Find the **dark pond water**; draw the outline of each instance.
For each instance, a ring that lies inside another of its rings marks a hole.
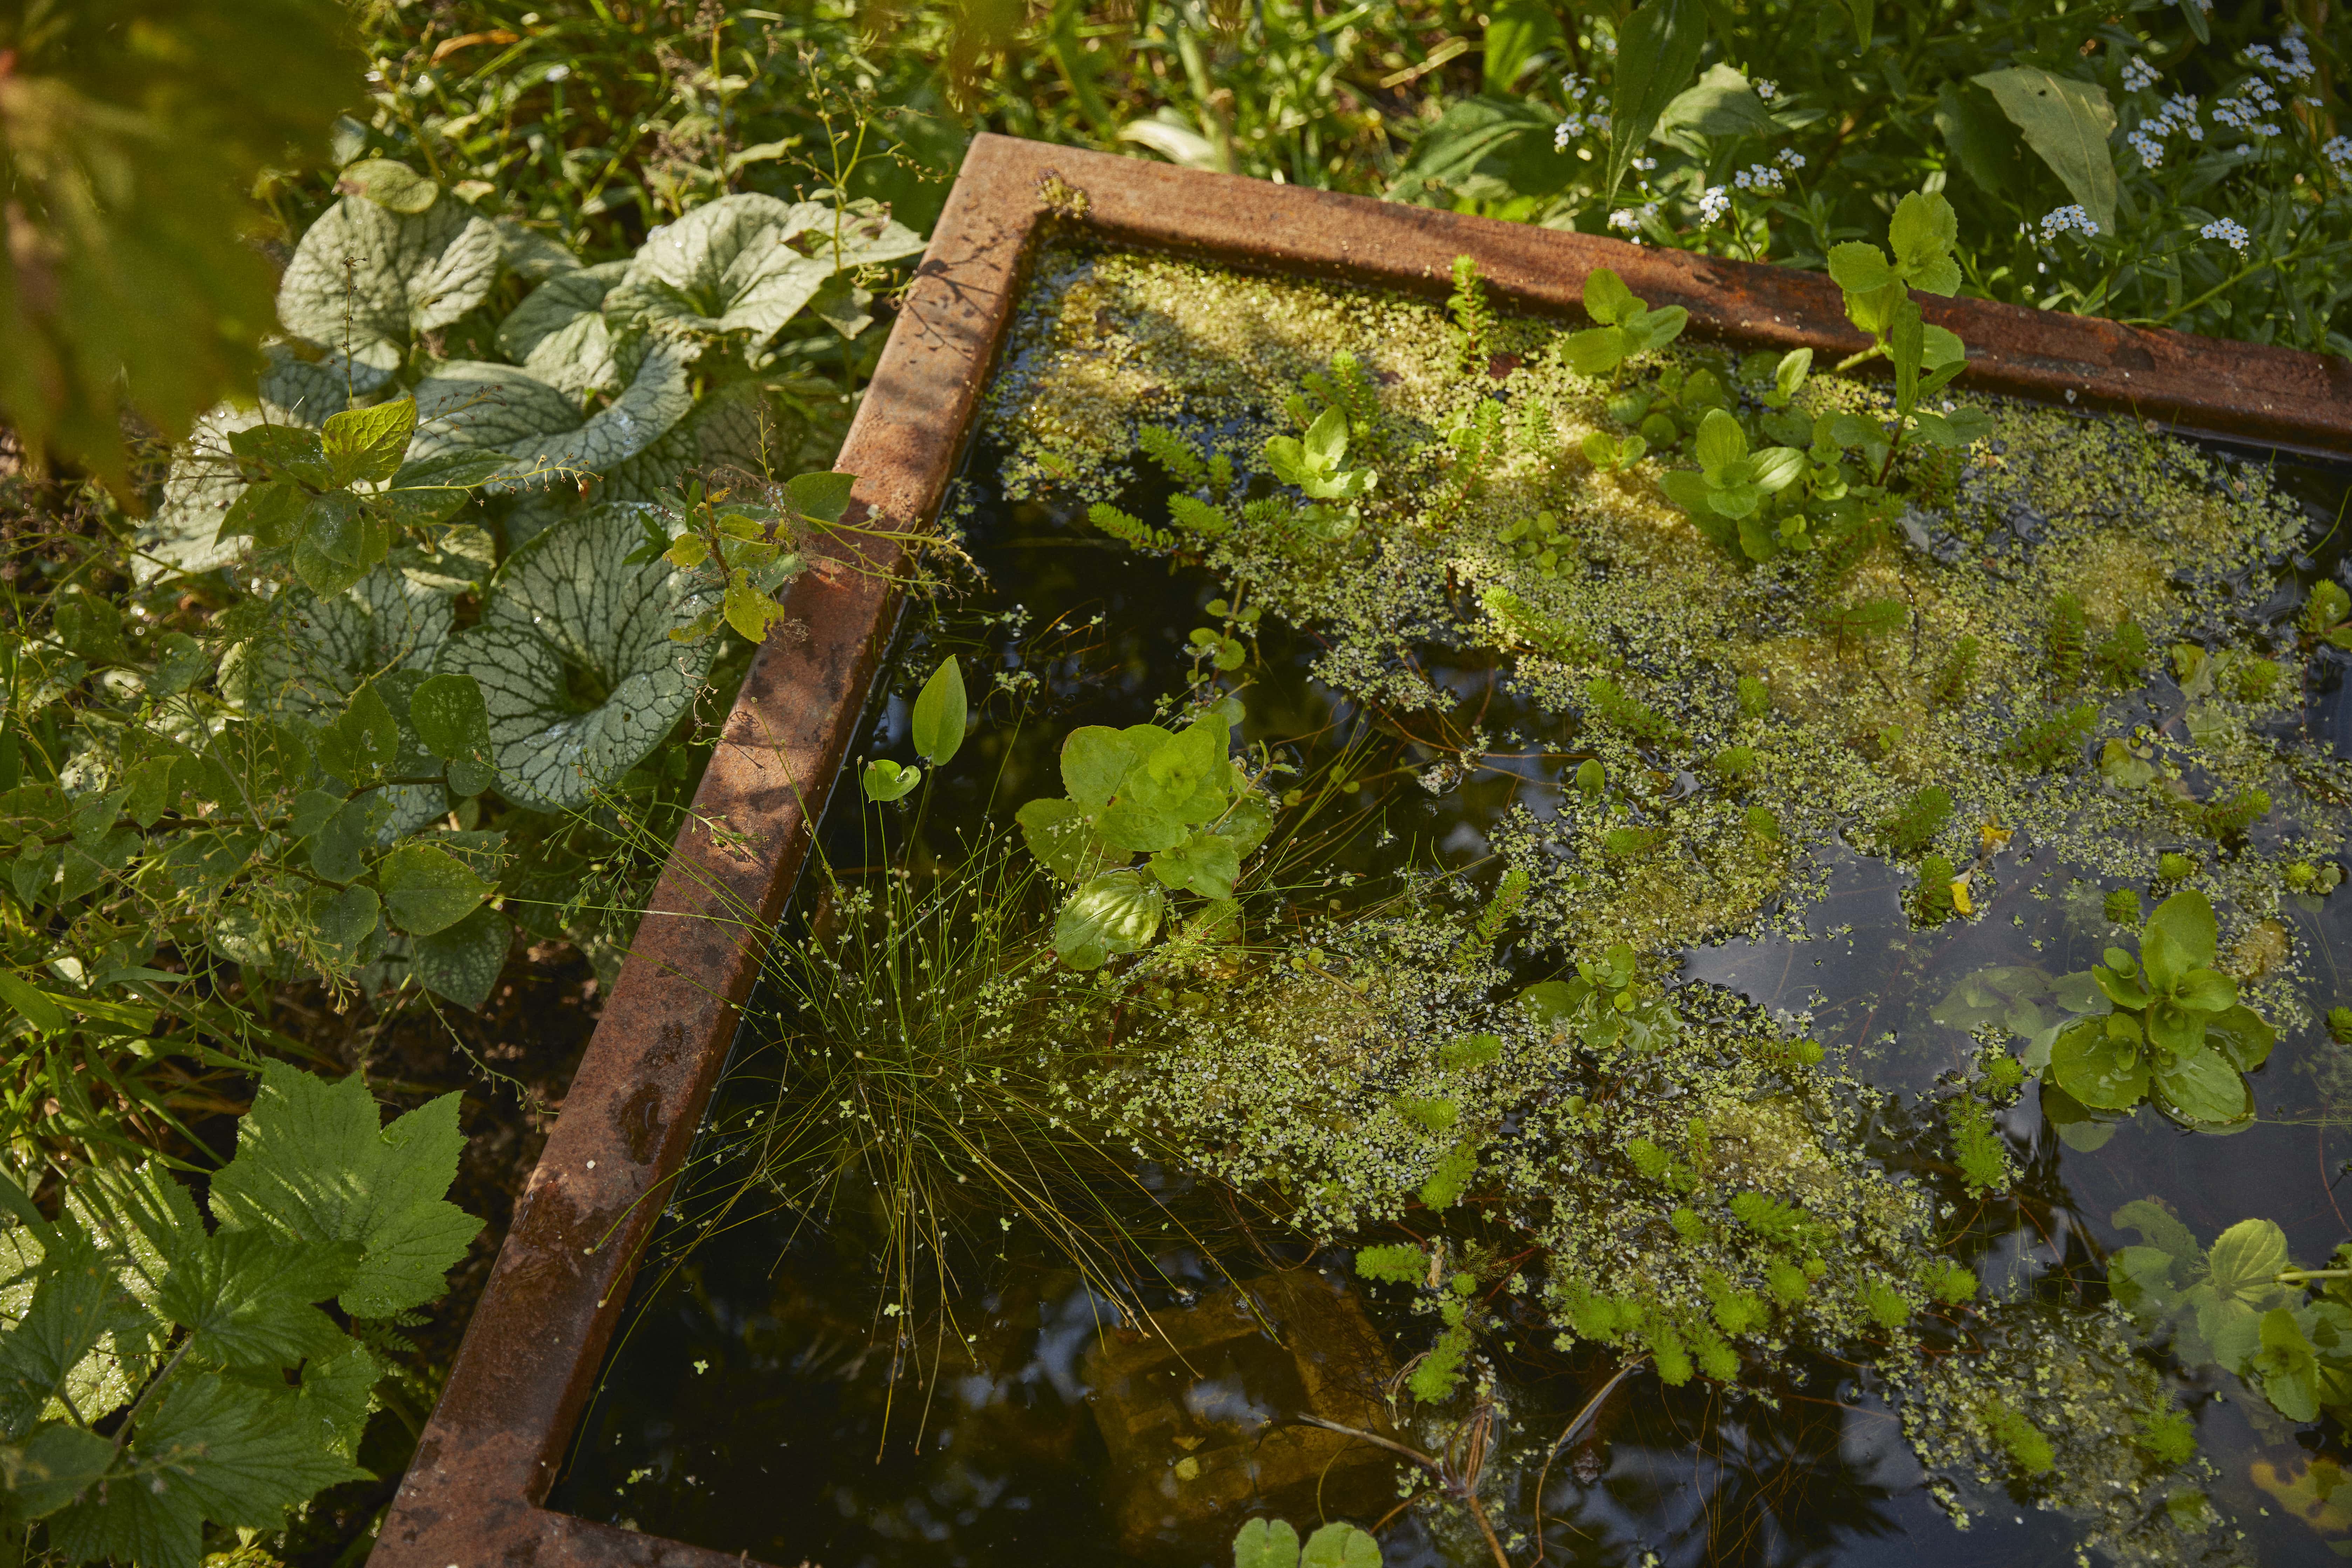
[[[1168,1172],[1145,1179],[1200,1205],[1192,1244],[1163,1250],[1152,1287],[1108,1297],[1024,1228],[970,1270],[953,1335],[917,1324],[904,1358],[876,1343],[879,1295],[869,1232],[847,1218],[822,1227],[744,1205],[692,1248],[689,1232],[741,1173],[714,1152],[656,1238],[551,1507],[783,1565],[1223,1568],[1237,1523],[1257,1512],[1378,1521],[1400,1502],[1400,1466],[1289,1424],[1300,1412],[1346,1410],[1429,1337],[1428,1321],[1388,1316],[1352,1289],[1345,1258],[1275,1243]],[[1824,1360],[1797,1368],[1777,1409],[1636,1375],[1547,1464],[1551,1441],[1616,1370],[1609,1359],[1527,1348],[1510,1359],[1483,1492],[1513,1568],[1545,1563],[1976,1564],[2074,1562],[2080,1531],[2065,1519],[1982,1494],[1965,1532],[1933,1500],[1885,1391],[1853,1367]],[[906,757],[908,697],[949,646],[978,668],[1025,668],[1043,681],[1018,724],[1010,700],[995,699],[927,812],[928,841],[951,853],[957,830],[1052,792],[1058,736],[1076,723],[1136,723],[1186,680],[1185,638],[1219,585],[1134,555],[1072,519],[997,496],[986,448],[971,461],[972,545],[987,586],[940,621],[909,627],[858,753]],[[2096,1288],[2120,1204],[2161,1194],[2202,1237],[2252,1214],[2276,1219],[2298,1258],[2320,1258],[2352,1233],[2345,1173],[2352,1139],[2317,1032],[2284,1038],[2256,1082],[2262,1120],[2233,1137],[2187,1134],[2148,1110],[2108,1131],[2053,1126],[2031,1089],[2004,1122],[2023,1174],[2015,1193],[1972,1217],[1979,1274],[2062,1297]],[[1969,1040],[1928,1017],[1963,977],[1997,963],[2063,973],[2091,964],[2106,939],[2062,896],[2065,870],[2019,839],[1993,919],[1914,932],[1892,868],[1832,848],[1829,892],[1806,917],[1813,941],[1742,941],[1688,953],[1684,973],[1776,1006],[1813,1008],[1821,1038],[1866,1080],[1910,1095],[1965,1063]],[[2331,1563],[2352,1532],[2352,1503],[2295,1518],[2279,1493],[2320,1438],[2258,1431],[2211,1370],[2185,1378],[2223,1529],[2212,1534],[2213,1562]],[[1548,815],[1574,757],[1498,758],[1447,793],[1366,787],[1352,809],[1394,836],[1360,832],[1334,852],[1338,866],[1376,875],[1405,862],[1465,866],[1486,854],[1486,831],[1513,802]],[[1247,739],[1339,735],[1365,717],[1307,676],[1312,639],[1277,630],[1265,638],[1268,673],[1247,696]],[[1463,1513],[1405,1510],[1381,1534],[1390,1567],[1494,1561]],[[2352,894],[2294,910],[2324,1006],[2352,961]],[[772,998],[749,1018],[713,1114],[720,1123],[775,1092],[760,1047],[779,1031]],[[2352,694],[2336,662],[2312,696],[2306,721],[2352,752]],[[2305,465],[2291,477],[2324,539],[2345,496],[2347,472]],[[824,830],[835,866],[866,856],[854,789],[842,790]],[[1447,678],[1501,732],[1519,721],[1484,668],[1465,666]],[[1387,733],[1385,757],[1420,766],[1437,755]],[[2326,537],[2309,570],[2332,572],[2342,541]],[[1137,1312],[1153,1313],[1157,1338],[1131,1331]]]

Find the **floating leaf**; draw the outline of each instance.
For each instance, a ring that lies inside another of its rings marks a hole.
[[[640,508],[601,505],[552,527],[510,558],[491,593],[482,624],[450,639],[436,664],[441,671],[474,676],[483,693],[500,791],[518,804],[548,811],[578,806],[647,755],[684,712],[714,656],[712,642],[676,643],[668,635],[709,607],[709,595],[664,561],[624,563],[641,536]]]
[[[1157,930],[1166,900],[1159,887],[1134,869],[1121,869],[1102,874],[1083,884],[1062,907],[1057,917],[1054,938],[1055,950],[1073,969],[1088,970],[1101,966],[1111,955],[1137,952],[1150,941]]]

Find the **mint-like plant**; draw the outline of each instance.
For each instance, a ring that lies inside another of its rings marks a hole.
[[[1710,409],[1700,423],[1695,442],[1699,470],[1674,470],[1661,479],[1669,497],[1689,512],[1702,532],[1722,547],[1738,551],[1755,560],[1767,560],[1797,542],[1804,530],[1801,516],[1772,531],[1757,515],[1767,499],[1784,491],[1802,476],[1804,454],[1787,447],[1769,447],[1750,453],[1748,434],[1738,418],[1720,409]]]
[[[2153,911],[2140,930],[2137,955],[2112,947],[2088,975],[2107,1007],[2102,1016],[2083,1018],[2057,1034],[2048,1059],[2051,1079],[2084,1107],[2121,1111],[2149,1097],[2171,1118],[2191,1127],[2225,1127],[2242,1123],[2253,1114],[2252,1096],[2243,1076],[2263,1064],[2275,1039],[2275,1030],[2239,1000],[2235,982],[2211,967],[2217,950],[2216,916],[2203,894],[2192,889],[2174,894]]]
[[[1243,864],[1273,828],[1272,813],[1247,772],[1230,757],[1230,725],[1213,708],[1199,714],[1180,732],[1148,724],[1118,729],[1087,725],[1066,737],[1059,761],[1066,795],[1032,800],[1015,815],[1030,850],[1061,880],[1076,885],[1059,912],[1053,942],[1056,952],[1075,969],[1096,969],[1112,955],[1138,952],[1153,940],[1171,893],[1189,892],[1214,902],[1230,900]],[[1151,858],[1141,869],[1131,865],[1139,853]]]
[[[382,1126],[376,1104],[356,1075],[331,1084],[280,1064],[265,1063],[260,1091],[239,1126],[236,1156],[211,1180],[209,1230],[184,1189],[158,1164],[99,1166],[73,1178],[56,1219],[45,1219],[19,1186],[0,1181],[0,1529],[57,1561],[196,1568],[211,1531],[279,1529],[287,1510],[335,1483],[368,1478],[354,1461],[382,1365],[349,1327],[390,1319],[435,1299],[481,1226],[445,1200],[463,1144],[454,1092]]]
[[[1687,325],[1688,310],[1677,305],[1651,310],[1607,267],[1597,267],[1588,273],[1582,290],[1586,312],[1598,325],[1570,335],[1565,341],[1565,353],[1571,369],[1585,376],[1609,375],[1614,385],[1628,363],[1673,342]]]
[[[2205,1248],[2177,1215],[2152,1200],[2137,1200],[2114,1213],[2112,1224],[2138,1232],[2142,1243],[2116,1249],[2108,1258],[2108,1281],[2116,1300],[2145,1329],[2171,1331],[2173,1350],[2190,1364],[2218,1364],[2258,1389],[2282,1415],[2300,1423],[2352,1411],[2352,1244],[2338,1247],[2331,1267],[2302,1269],[2291,1264],[2285,1235],[2273,1221],[2252,1217],[2227,1227]]]
[[[1670,998],[1639,981],[1637,952],[1628,943],[1615,943],[1598,960],[1578,960],[1576,979],[1538,982],[1521,994],[1521,1003],[1539,1026],[1558,1034],[1571,1035],[1597,1052],[1622,1048],[1637,1057],[1658,1049],[1674,1040],[1682,1022]]]

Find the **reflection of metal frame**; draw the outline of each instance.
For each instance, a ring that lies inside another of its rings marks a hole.
[[[847,572],[800,579],[787,604],[808,635],[772,639],[758,655],[504,1244],[436,1412],[379,1535],[375,1568],[554,1568],[558,1564],[740,1568],[742,1559],[556,1513],[541,1507],[598,1373],[645,1237],[686,1156],[760,962],[752,923],[778,914],[864,706],[895,605],[880,574]],[[1652,305],[1686,306],[1695,337],[1842,355],[1864,348],[1829,278],[984,135],[970,150],[837,465],[858,476],[851,516],[882,531],[919,528],[938,508],[1016,303],[1025,263],[1045,233],[1186,252],[1241,265],[1430,295],[1447,291],[1453,258],[1470,253],[1502,300],[1533,312],[1579,314],[1585,273],[1605,263]],[[1967,386],[2131,411],[2182,429],[2340,455],[2352,451],[2352,368],[2345,361],[1970,300],[1927,301],[1927,320],[1958,330],[1972,352]]]

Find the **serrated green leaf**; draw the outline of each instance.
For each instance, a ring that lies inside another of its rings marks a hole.
[[[448,852],[427,843],[412,840],[394,847],[376,866],[388,918],[395,927],[415,936],[429,935],[456,924],[488,898],[492,886]]]
[[[428,990],[470,1010],[478,1010],[488,998],[502,970],[512,938],[512,925],[502,913],[483,906],[448,928],[417,939],[412,948],[411,971]]]
[[[579,805],[650,752],[686,710],[716,650],[709,643],[674,643],[668,633],[688,625],[709,603],[708,591],[662,561],[623,564],[639,537],[639,508],[607,505],[590,509],[549,530],[510,559],[478,626],[451,640],[437,662],[440,670],[475,676],[483,692],[501,792],[519,804],[553,811]],[[572,698],[567,663],[609,694],[583,713]]]
[[[70,1503],[104,1472],[114,1458],[113,1443],[91,1431],[60,1422],[41,1426],[21,1445],[0,1444],[0,1511],[13,1511],[21,1520],[37,1520]]]
[[[441,1292],[446,1270],[461,1257],[481,1225],[442,1199],[454,1180],[464,1141],[457,1127],[460,1096],[447,1093],[382,1127],[376,1105],[355,1074],[332,1084],[289,1067],[266,1062],[253,1108],[240,1122],[236,1157],[214,1180],[209,1201],[217,1223],[231,1229],[259,1229],[297,1241],[356,1244],[362,1253],[352,1281],[338,1298],[344,1310],[357,1317],[383,1317],[424,1303]]]
[[[344,1339],[332,1321],[313,1304],[341,1293],[358,1261],[358,1248],[351,1244],[296,1244],[262,1230],[224,1230],[182,1249],[156,1293],[156,1306],[168,1319],[191,1331],[191,1353],[225,1366],[274,1369],[294,1365],[310,1355],[332,1349]]]
[[[142,1345],[153,1319],[126,1281],[116,1261],[101,1254],[80,1222],[68,1215],[47,1226],[39,1237],[42,1251],[41,1273],[23,1318],[0,1337],[0,1440],[12,1440],[29,1432],[37,1422],[63,1411],[51,1405],[60,1393],[72,1388],[86,1420],[98,1420],[127,1396],[119,1390],[110,1398],[93,1403],[89,1396],[100,1378],[101,1345],[120,1336]]]
[[[141,1418],[129,1447],[129,1472],[102,1480],[80,1501],[53,1518],[52,1542],[79,1556],[112,1557],[147,1568],[195,1568],[201,1545],[201,1521],[267,1531],[282,1525],[285,1510],[341,1481],[369,1478],[341,1455],[320,1444],[298,1416],[298,1395],[226,1378],[174,1377]]]
[[[935,767],[944,767],[961,746],[965,736],[969,707],[960,665],[951,654],[943,660],[918,695],[909,716],[914,749]]]

